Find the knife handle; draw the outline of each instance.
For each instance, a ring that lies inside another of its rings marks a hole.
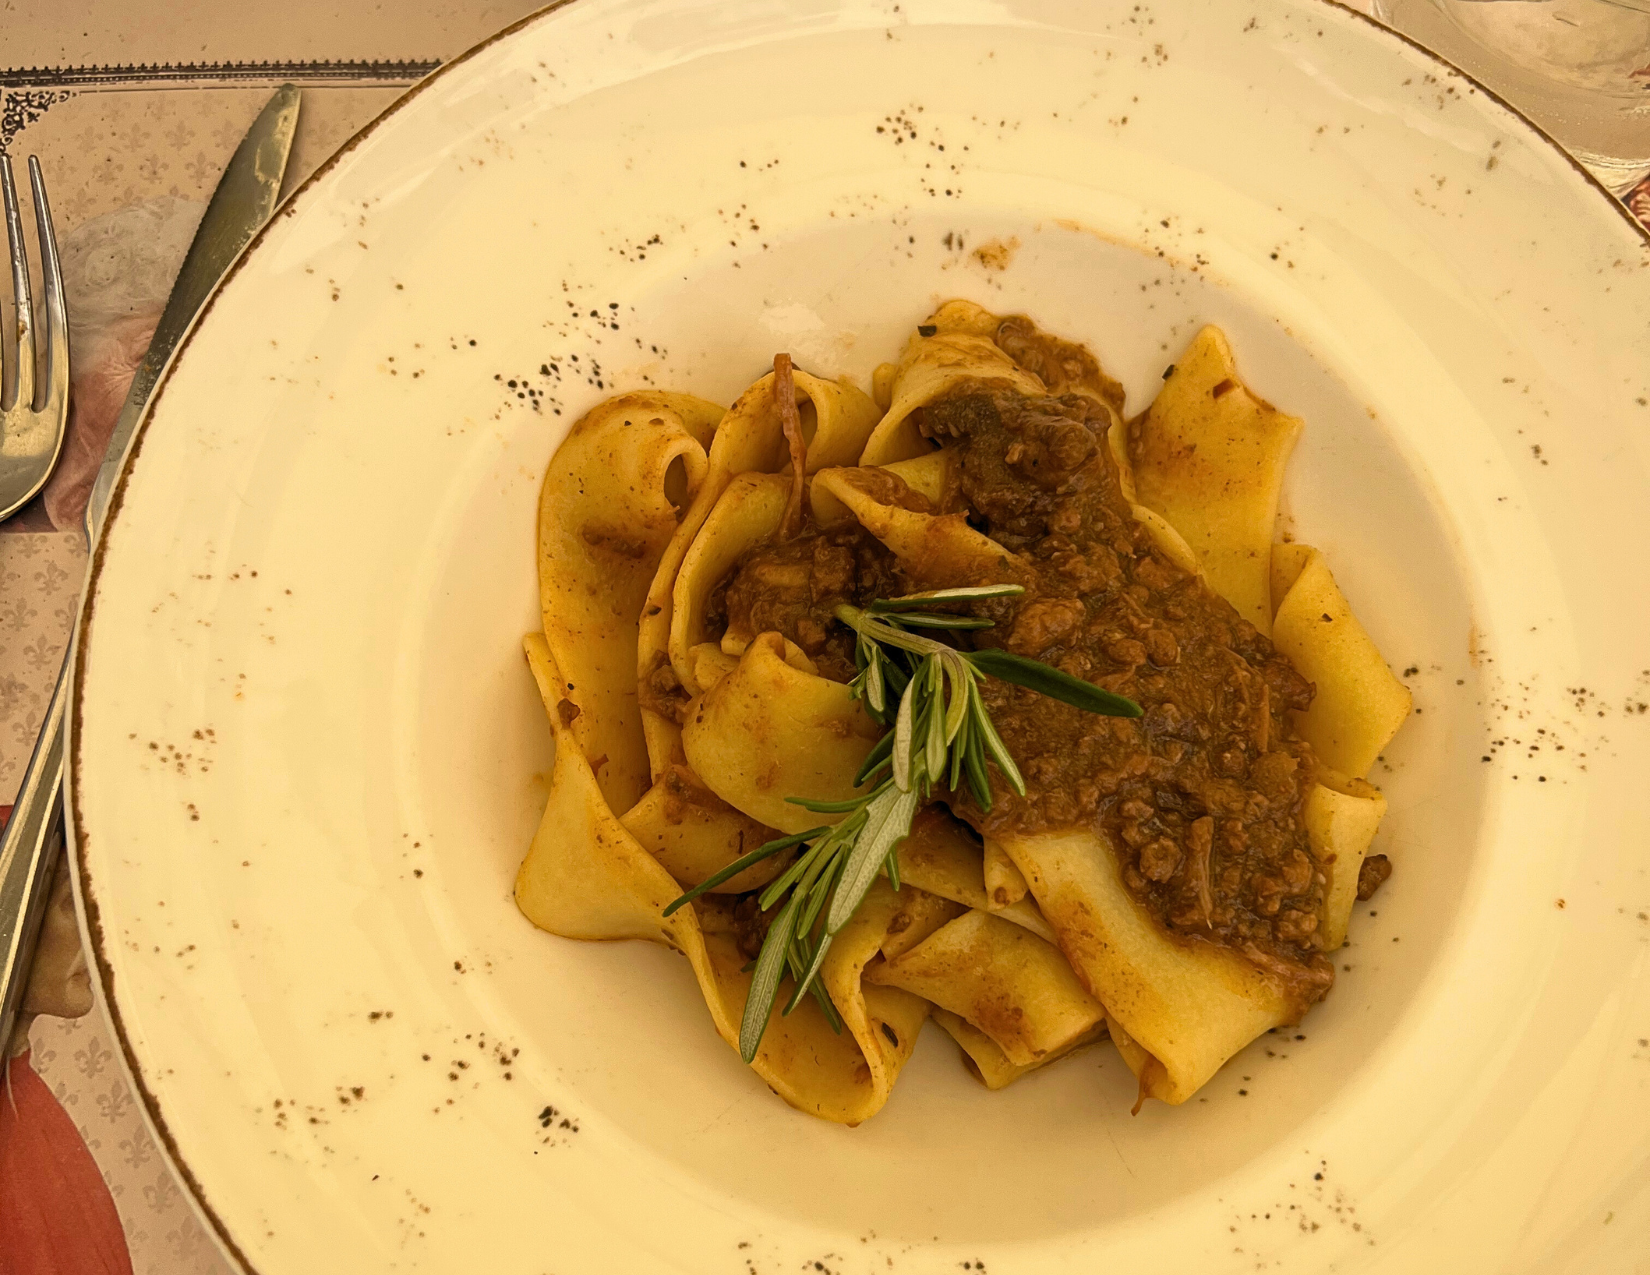
[[[64,770],[65,717],[71,661],[66,657],[11,815],[0,835],[0,1057],[7,1047],[26,992],[41,923],[48,904],[57,857],[63,843],[62,797]]]

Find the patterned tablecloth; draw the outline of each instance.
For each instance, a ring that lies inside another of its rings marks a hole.
[[[65,649],[87,561],[78,523],[105,441],[217,176],[275,85],[293,80],[306,90],[288,178],[289,188],[424,73],[532,4],[475,4],[463,16],[438,15],[431,0],[409,17],[397,7],[397,33],[309,31],[309,43],[336,37],[339,47],[388,47],[406,38],[406,26],[429,33],[428,57],[413,59],[234,61],[88,65],[85,41],[125,49],[119,29],[52,35],[44,5],[30,32],[43,67],[0,69],[0,151],[42,157],[48,177],[65,272],[74,352],[73,410],[65,456],[43,495],[0,527],[0,819],[10,808]],[[148,1133],[119,1068],[102,1013],[94,1013],[64,894],[56,915],[58,980],[36,999],[41,1014],[15,1043],[0,1102],[0,1275],[136,1271],[141,1275],[217,1275],[230,1269],[198,1222]],[[144,52],[202,48],[188,22],[174,22],[174,29],[138,39]],[[236,33],[201,11],[213,44],[234,50]],[[1629,202],[1650,226],[1650,181]],[[286,37],[254,31],[245,38],[302,50]]]

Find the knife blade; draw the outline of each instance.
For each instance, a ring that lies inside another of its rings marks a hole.
[[[293,85],[283,85],[266,104],[233,155],[203,215],[145,355],[134,376],[91,492],[86,511],[88,540],[95,543],[128,448],[163,368],[230,264],[270,217],[278,200],[300,108],[300,91]]]
[[[300,109],[300,92],[286,84],[266,104],[232,157],[202,217],[145,356],[135,374],[89,496],[85,517],[88,544],[94,547],[102,531],[113,490],[159,378],[226,271],[270,217],[278,201]],[[66,719],[70,693],[71,645],[9,819],[0,835],[0,1054],[8,1047],[22,1003],[63,837],[62,808]]]

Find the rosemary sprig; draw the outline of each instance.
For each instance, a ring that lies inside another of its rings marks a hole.
[[[933,609],[1024,593],[1020,585],[1002,584],[931,591],[871,602],[865,609],[839,604],[835,616],[857,634],[856,675],[849,690],[878,724],[891,727],[872,749],[855,778],[855,786],[874,785],[863,797],[835,802],[787,799],[811,812],[844,816],[839,822],[774,840],[739,858],[669,904],[666,915],[768,857],[801,846],[803,851],[757,898],[764,912],[779,906],[755,964],[740,1034],[740,1052],[747,1064],[754,1059],[787,972],[796,986],[783,1011],[790,1014],[811,992],[836,1030],[841,1022],[817,975],[835,938],[849,922],[882,871],[899,888],[897,850],[933,788],[966,789],[983,811],[993,806],[990,763],[1017,794],[1025,795],[1024,779],[991,720],[978,685],[982,674],[997,677],[1091,712],[1115,716],[1141,716],[1138,704],[1040,662],[999,649],[962,651],[911,629],[974,630],[992,627],[991,621]]]

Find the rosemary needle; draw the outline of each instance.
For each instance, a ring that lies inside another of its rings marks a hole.
[[[839,822],[771,841],[731,863],[668,905],[665,916],[769,856],[801,846],[797,859],[761,891],[757,902],[765,912],[778,906],[755,964],[740,1032],[740,1052],[747,1064],[754,1060],[787,971],[796,985],[782,1012],[789,1014],[812,992],[835,1030],[841,1023],[818,977],[833,940],[853,918],[878,876],[885,871],[898,889],[897,850],[934,786],[967,790],[982,811],[993,807],[988,761],[1016,793],[1025,795],[1024,780],[990,718],[979,688],[979,677],[989,675],[1101,715],[1139,717],[1142,710],[1134,702],[1033,659],[997,649],[961,651],[911,629],[972,630],[991,627],[992,622],[932,608],[1023,594],[1021,585],[1002,584],[931,591],[871,602],[865,609],[839,604],[835,616],[857,634],[856,675],[849,690],[878,724],[888,727],[855,777],[856,786],[873,783],[870,793],[848,801],[818,802],[794,796],[788,800],[812,812],[843,816]]]

